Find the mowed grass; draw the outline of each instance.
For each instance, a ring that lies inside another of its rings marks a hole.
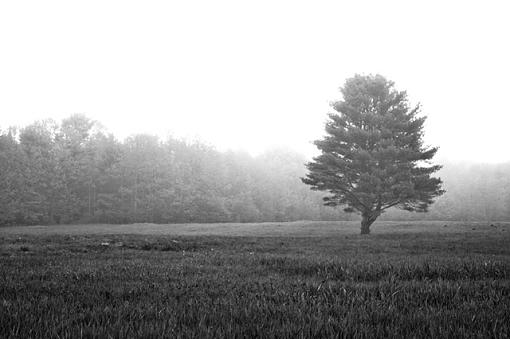
[[[83,337],[160,337],[183,338],[250,337],[276,338],[325,337],[510,337],[510,224],[422,222],[382,222],[374,224],[371,236],[360,236],[358,222],[329,223],[323,222],[187,225],[91,225],[0,228],[0,337],[78,338]]]

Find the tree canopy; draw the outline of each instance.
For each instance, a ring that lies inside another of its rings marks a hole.
[[[332,107],[337,112],[330,114],[325,129],[327,135],[314,143],[322,153],[307,164],[309,172],[302,181],[316,190],[327,191],[331,194],[324,198],[326,205],[331,206],[343,205],[347,212],[359,211],[362,216],[361,234],[369,233],[371,224],[386,210],[394,206],[409,211],[425,212],[432,203],[434,198],[444,193],[441,187],[442,180],[431,176],[442,167],[429,163],[437,151],[438,147],[427,147],[423,145],[423,125],[426,118],[420,115],[420,105],[412,107],[409,102],[405,91],[397,91],[392,82],[380,75],[356,75],[347,79],[341,91],[343,99],[333,103]]]
[[[181,140],[170,137],[164,140],[152,135],[139,134],[130,136],[121,142],[103,130],[98,123],[81,114],[75,114],[58,123],[50,120],[34,123],[18,130],[11,128],[0,133],[0,225],[64,223],[113,223],[146,222],[162,223],[177,222],[228,222],[286,221],[308,219],[334,220],[342,217],[342,213],[325,208],[318,193],[309,191],[298,179],[305,173],[303,156],[289,151],[275,150],[255,157],[239,152],[220,152],[202,142]]]
[[[0,129],[0,225],[64,223],[189,222],[217,222],[221,221],[242,222],[311,220],[354,220],[356,216],[323,205],[323,193],[312,191],[298,179],[306,174],[304,164],[308,159],[297,153],[281,148],[268,151],[256,157],[242,152],[221,152],[201,142],[180,140],[170,137],[163,139],[154,136],[139,134],[120,141],[83,116],[71,116],[60,123],[49,120],[34,123],[19,129],[14,128]],[[426,214],[408,213],[403,209],[389,208],[380,218],[386,220],[444,220],[481,221],[489,223],[510,220],[510,164],[476,164],[445,162],[439,173],[448,192],[434,203]]]

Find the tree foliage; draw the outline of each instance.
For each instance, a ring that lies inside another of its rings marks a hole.
[[[164,140],[150,135],[134,135],[120,142],[95,123],[75,124],[87,126],[86,133],[72,133],[62,130],[62,124],[49,120],[35,123],[20,129],[12,128],[0,131],[0,225],[65,223],[194,222],[246,222],[312,220],[351,220],[353,216],[340,210],[323,206],[322,193],[309,190],[299,179],[305,174],[306,157],[285,149],[274,149],[257,156],[239,152],[220,152],[202,142],[190,142],[169,137]],[[400,209],[389,208],[381,217],[387,220],[462,220],[492,222],[510,220],[510,164],[490,165],[446,163],[439,173],[444,180],[447,193],[431,206],[428,214],[405,213]],[[72,116],[67,119],[89,120],[83,116]]]
[[[65,119],[59,124],[53,121],[36,122],[19,130],[10,129],[0,134],[0,225],[17,224],[78,223],[98,222],[113,223],[146,222],[164,223],[173,222],[228,222],[288,221],[302,219],[335,219],[346,217],[341,213],[330,211],[322,206],[320,195],[309,191],[298,179],[304,174],[304,156],[288,151],[274,151],[255,157],[240,152],[220,152],[202,142],[192,142],[169,138],[162,140],[155,136],[141,134],[131,136],[121,142],[105,132],[97,123],[77,113]]]
[[[341,91],[344,99],[331,104],[336,112],[329,115],[330,120],[326,125],[326,137],[314,143],[322,153],[307,165],[309,172],[302,181],[316,190],[327,191],[331,194],[324,198],[326,205],[331,206],[344,205],[347,212],[358,211],[362,214],[362,233],[369,233],[369,226],[386,210],[394,206],[409,211],[427,211],[434,198],[442,194],[441,179],[430,176],[442,167],[428,164],[438,149],[434,147],[425,147],[422,140],[425,117],[419,117],[420,106],[411,107],[408,101],[406,92],[396,90],[392,82],[379,75],[369,76],[357,75],[347,80]]]

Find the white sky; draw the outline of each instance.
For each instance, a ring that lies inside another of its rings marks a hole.
[[[412,100],[423,104],[423,113],[429,117],[426,126],[426,142],[442,147],[438,156],[449,159],[494,162],[510,161],[510,109],[508,104],[510,85],[510,8],[505,1],[350,1],[164,1],[4,1],[0,2],[0,129],[12,125],[22,126],[36,120],[50,117],[59,120],[77,111],[99,121],[120,138],[138,132],[199,138],[223,149],[232,148],[257,153],[274,145],[285,146],[310,154],[314,148],[309,142],[322,136],[329,102],[339,98],[338,88],[354,73],[379,73],[396,82],[398,88],[407,90]]]

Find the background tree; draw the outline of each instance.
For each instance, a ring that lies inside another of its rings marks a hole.
[[[25,163],[24,155],[20,145],[17,141],[18,137],[17,129],[12,128],[0,134],[0,224],[17,224],[24,223],[27,215],[24,198],[26,196],[24,191],[26,184],[24,179],[25,175],[24,170],[26,168]]]
[[[345,212],[359,211],[362,217],[361,226],[361,234],[368,234],[372,223],[387,209],[395,206],[408,211],[425,212],[436,197],[444,192],[441,188],[441,179],[430,176],[442,167],[429,164],[438,149],[434,147],[425,147],[422,140],[425,117],[418,117],[420,106],[411,107],[405,91],[397,91],[394,87],[394,83],[380,75],[356,76],[347,80],[341,91],[344,99],[331,104],[336,112],[329,115],[330,120],[326,125],[327,136],[323,140],[319,140],[314,143],[322,153],[306,166],[310,170],[303,182],[312,186],[312,189],[331,192],[330,196],[324,198],[327,206],[345,205]]]
[[[222,152],[200,142],[192,142],[169,137],[165,140],[149,135],[135,135],[120,141],[102,129],[99,124],[82,115],[74,115],[60,122],[39,121],[19,129],[11,128],[0,130],[0,225],[68,223],[119,223],[142,222],[168,223],[183,222],[244,222],[318,220],[352,220],[352,214],[323,205],[323,192],[311,190],[299,180],[307,173],[303,165],[307,160],[303,155],[284,148],[273,149],[256,156],[243,152]],[[474,164],[443,161],[444,167],[439,171],[448,193],[431,206],[428,214],[408,213],[402,209],[390,208],[380,218],[387,220],[461,220],[494,223],[510,220],[510,164]]]
[[[55,223],[61,214],[64,203],[62,193],[63,183],[61,179],[61,174],[56,164],[56,158],[55,141],[57,129],[57,125],[54,121],[48,120],[34,123],[22,129],[19,136],[20,147],[23,152],[20,158],[23,162],[23,182],[21,195],[24,207],[25,222],[32,223]]]

